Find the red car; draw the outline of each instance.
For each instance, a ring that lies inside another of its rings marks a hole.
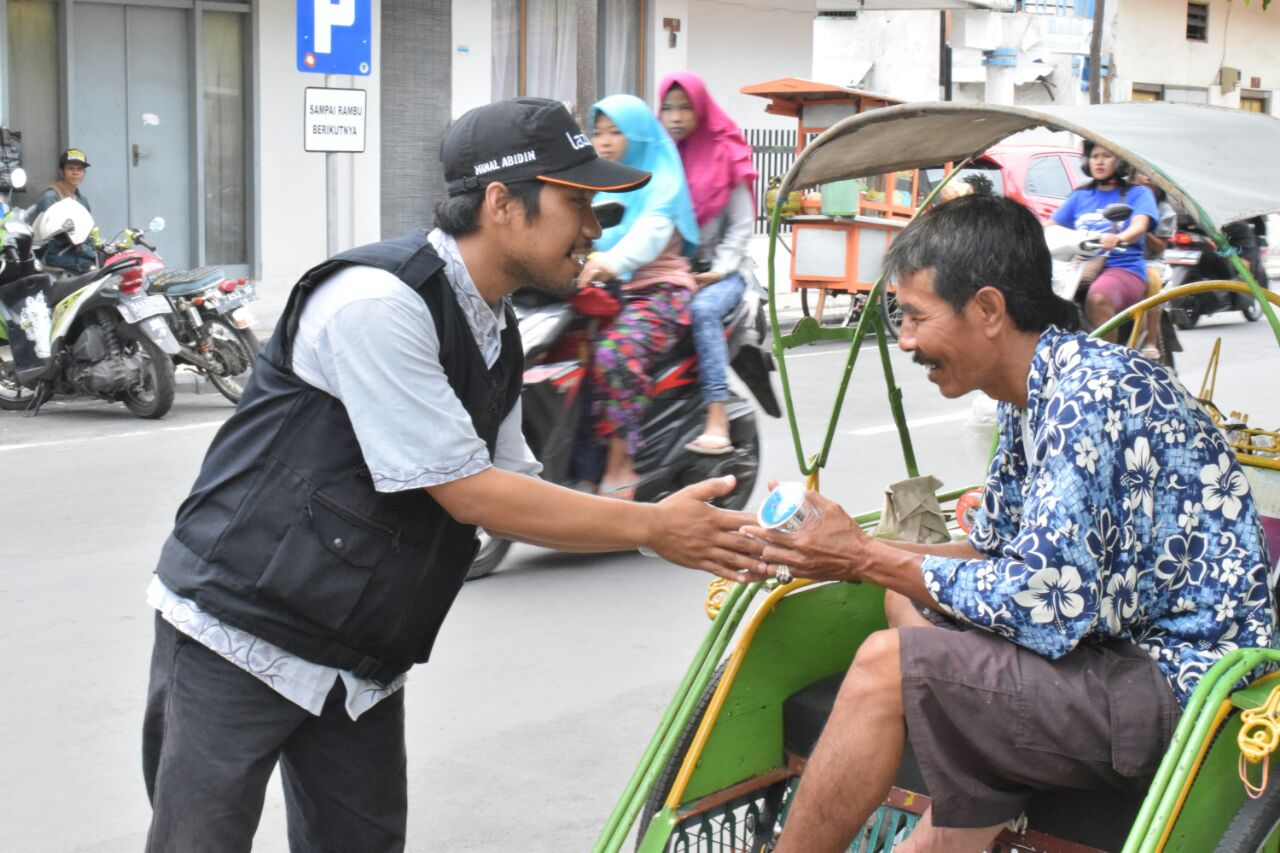
[[[990,182],[990,191],[1015,199],[1029,207],[1042,222],[1046,222],[1072,190],[1088,181],[1081,169],[1082,156],[1079,149],[1055,145],[1031,144],[1003,144],[991,148],[961,172],[952,182],[978,175]],[[930,187],[943,177],[941,168],[924,170],[925,183]]]

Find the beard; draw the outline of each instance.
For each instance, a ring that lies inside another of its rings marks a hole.
[[[557,299],[564,299],[576,292],[576,275],[563,276],[540,268],[526,257],[513,257],[508,262],[506,271],[510,280],[521,282],[521,287],[528,287]]]

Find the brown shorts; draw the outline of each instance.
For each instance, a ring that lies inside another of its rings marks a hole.
[[[1161,670],[1143,650],[1128,640],[1082,645],[1055,662],[992,634],[953,627],[904,627],[899,629],[903,697],[908,736],[931,798],[935,825],[954,828],[992,826],[1017,818],[1034,791],[1065,788],[1142,790],[1147,787],[1165,753],[1181,710]]]

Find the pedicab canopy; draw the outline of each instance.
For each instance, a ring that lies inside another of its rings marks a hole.
[[[1280,211],[1280,118],[1228,108],[1164,102],[1117,103],[1100,105],[1028,107],[940,102],[886,106],[843,119],[821,134],[799,156],[783,182],[780,194],[838,180],[962,161],[1016,133],[1039,127],[1074,133],[1112,151],[1149,176],[1206,227],[1220,227],[1231,222]]]

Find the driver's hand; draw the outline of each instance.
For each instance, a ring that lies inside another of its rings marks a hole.
[[[719,282],[725,277],[722,273],[713,271],[694,274],[694,279],[700,288]]]
[[[599,253],[594,253],[586,259],[577,279],[578,288],[588,287],[593,282],[606,282],[614,278],[616,273],[608,264],[604,263]]]
[[[1109,251],[1117,247],[1121,241],[1119,234],[1108,233],[1102,235],[1098,241],[1101,247]]]
[[[786,565],[794,577],[825,581],[860,581],[858,569],[865,561],[867,548],[873,540],[845,512],[838,504],[813,491],[809,491],[806,498],[818,514],[817,524],[805,524],[794,533],[784,533],[752,525],[745,526],[741,531],[764,544],[755,573],[776,576],[780,565]]]

